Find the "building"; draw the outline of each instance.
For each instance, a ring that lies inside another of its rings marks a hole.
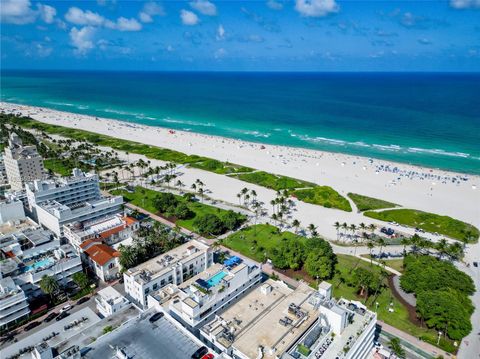
[[[192,278],[177,286],[171,285],[156,293],[152,293],[149,297],[149,305],[161,304],[170,296],[168,302],[163,304],[164,308],[167,307],[171,315],[191,331],[196,333],[198,328],[208,320],[216,313],[229,305],[248,291],[260,282],[262,277],[261,270],[257,265],[241,261],[239,257],[233,257],[226,261],[227,265],[223,264],[215,264]]]
[[[178,285],[210,267],[213,263],[213,255],[208,246],[196,240],[192,240],[177,247],[168,252],[151,259],[135,267],[128,269],[124,274],[124,282],[126,294],[131,301],[144,308],[147,306],[147,298],[150,293],[163,287],[168,284],[173,284]]]
[[[120,253],[112,247],[98,241],[92,240],[88,240],[82,243],[81,248],[86,263],[96,275],[99,278],[104,282],[116,279],[120,276],[120,266],[119,261]]]
[[[46,173],[43,164],[43,158],[39,155],[35,146],[24,146],[19,136],[15,133],[11,133],[8,146],[5,149],[3,160],[6,174],[8,182],[13,190],[19,190],[23,189],[24,184],[28,182],[46,178]]]
[[[130,305],[130,302],[122,295],[112,287],[107,287],[97,292],[95,299],[97,309],[102,316],[106,318],[122,310]]]
[[[2,187],[8,184],[8,180],[6,174],[5,166],[3,158],[3,154],[0,153],[0,187]]]
[[[105,335],[99,337],[93,342],[87,344],[88,350],[85,350],[82,358],[88,359],[109,358],[127,359],[128,358],[155,359],[159,358],[178,359],[182,359],[191,358],[192,354],[202,347],[203,343],[180,325],[167,314],[157,320],[153,324],[149,322],[150,317],[155,313],[151,311],[127,322],[111,332]]]
[[[0,279],[0,329],[4,329],[28,317],[30,311],[26,296],[22,289],[16,284],[14,282],[12,278],[8,277],[6,278]]]
[[[20,232],[11,233],[0,238],[0,254],[4,259],[0,265],[0,272],[3,277],[9,276],[20,286],[27,296],[35,296],[40,294],[39,282],[44,275],[55,276],[60,283],[64,285],[71,281],[72,274],[82,271],[82,263],[80,257],[70,244],[61,245],[59,240],[55,240],[54,235],[50,231],[38,228],[28,228]]]
[[[91,221],[108,216],[114,215],[123,211],[123,196],[114,196],[116,197],[104,198],[70,206],[62,204],[54,200],[40,203],[35,206],[38,223],[52,231],[58,238],[63,237],[64,229],[64,225],[75,222],[86,222]]]
[[[139,229],[140,224],[137,220],[131,217],[117,214],[86,222],[76,222],[68,224],[64,226],[64,237],[80,252],[80,245],[87,240],[96,239],[100,239],[108,245],[112,245],[130,238],[135,231]]]
[[[48,201],[54,201],[67,206],[75,206],[86,202],[98,200],[102,198],[99,185],[99,177],[95,174],[85,173],[78,169],[73,169],[71,177],[63,177],[59,179],[45,180],[39,180],[28,183],[25,187],[28,200],[28,205],[33,212],[36,205]]]
[[[5,199],[0,201],[0,224],[2,224],[11,221],[16,221],[21,220],[25,218],[25,213],[22,202],[18,200],[9,200]]]
[[[365,308],[344,300],[336,301],[328,297],[330,289],[325,291],[326,284],[318,292],[302,283],[295,289],[288,288],[284,283],[268,280],[263,285],[258,286],[223,312],[217,314],[214,319],[206,323],[200,330],[201,339],[218,353],[223,353],[224,358],[249,359],[259,358],[304,359],[324,358],[329,359],[366,359],[373,346],[373,337],[376,321],[376,315]]]

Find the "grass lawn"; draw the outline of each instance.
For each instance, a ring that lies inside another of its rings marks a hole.
[[[422,337],[433,344],[436,344],[437,332],[427,328],[423,328],[410,321],[407,308],[400,303],[394,296],[388,286],[381,291],[381,292],[374,302],[372,295],[366,304],[372,311],[376,310],[375,302],[379,302],[377,313],[378,319],[418,338]],[[352,275],[351,270],[356,267],[361,267],[369,270],[381,272],[381,268],[375,265],[371,266],[369,263],[355,257],[346,255],[337,255],[338,263],[336,267],[337,272],[331,282],[333,286],[333,294],[336,298],[341,297],[348,299],[358,300],[364,303],[364,299],[357,296],[356,289],[347,285],[348,282]],[[452,351],[452,346],[450,342],[445,341],[443,346],[445,350]],[[393,312],[387,311],[391,307]],[[392,307],[389,303],[393,303]]]
[[[125,200],[150,212],[155,214],[159,213],[154,205],[154,201],[159,192],[149,189],[137,186],[134,192],[132,193],[124,189],[117,189],[110,191],[111,194],[116,195],[122,195]],[[214,214],[221,218],[227,211],[216,207],[200,203],[201,202],[186,202],[184,198],[175,194],[178,201],[187,203],[188,208],[195,214],[194,218],[182,220],[177,220],[176,224],[191,231],[195,231],[193,223],[196,217],[207,214]]]
[[[91,169],[88,166],[82,163],[76,162],[70,159],[45,159],[44,162],[44,167],[48,170],[52,170],[53,172],[62,176],[71,176],[73,168],[79,168],[86,172],[87,172]]]
[[[239,174],[234,176],[243,181],[259,185],[268,188],[275,190],[292,190],[298,188],[312,187],[316,185],[308,182],[284,176],[280,176],[272,174],[262,171],[255,171],[257,172]]]
[[[388,208],[398,207],[397,204],[378,199],[353,193],[348,193],[348,197],[354,202],[358,210],[362,212],[364,211]]]
[[[247,167],[220,161],[212,159],[208,159],[199,162],[191,163],[190,166],[192,167],[212,172],[219,174],[228,174],[246,172],[252,172],[254,169]]]
[[[328,186],[315,186],[314,188],[308,189],[302,189],[293,191],[292,195],[304,202],[322,206],[328,208],[336,208],[344,211],[351,212],[352,210],[351,206],[348,200],[342,196],[336,191],[332,188]]]
[[[298,236],[291,232],[277,232],[276,227],[266,224],[258,224],[258,225],[248,227],[234,233],[221,241],[223,245],[236,251],[259,262],[263,262],[265,259],[265,253],[267,253],[267,258],[270,257],[269,253],[278,246],[282,238],[297,238],[301,241],[306,241],[306,237]]]
[[[403,264],[403,258],[399,258],[401,259],[382,259],[385,261],[386,265],[387,266],[398,271],[402,273],[404,271]],[[365,254],[361,256],[370,260],[370,256],[369,254]],[[378,259],[374,257],[374,261],[378,261]]]
[[[389,210],[378,212],[369,211],[364,213],[366,216],[377,219],[389,222],[392,221],[413,227],[417,227],[429,232],[437,232],[446,236],[462,241],[468,239],[468,242],[477,242],[480,234],[477,228],[469,224],[447,216],[443,216],[431,213],[410,209],[398,209],[396,210]]]

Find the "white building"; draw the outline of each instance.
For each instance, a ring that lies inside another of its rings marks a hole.
[[[116,197],[104,198],[85,202],[75,205],[69,206],[54,200],[40,203],[35,205],[38,223],[49,229],[59,238],[63,236],[63,226],[73,222],[87,222],[122,212],[123,200],[123,196],[114,196]]]
[[[6,329],[8,326],[28,317],[30,311],[26,296],[21,288],[15,284],[11,277],[0,279],[0,329]]]
[[[104,282],[116,279],[120,276],[120,265],[119,261],[120,253],[112,247],[109,246],[97,240],[93,240],[89,239],[81,244],[80,249],[83,253],[84,263],[86,263],[96,275],[99,278]]]
[[[261,279],[261,269],[257,266],[253,264],[243,262],[237,257],[233,257],[239,259],[229,266],[219,264],[215,264],[206,270],[196,276],[177,286],[171,285],[162,292],[162,290],[149,296],[149,306],[160,304],[164,301],[167,293],[172,294],[168,303],[163,305],[169,310],[171,315],[178,320],[191,331],[195,332],[197,328],[203,324],[219,311],[226,307],[240,297],[252,287],[259,283]]]
[[[25,218],[25,213],[22,202],[18,200],[0,200],[0,224],[2,224],[11,221],[16,221],[21,220]]]
[[[102,316],[106,318],[120,311],[129,306],[130,302],[114,288],[109,286],[97,292],[95,299],[97,309]]]
[[[8,184],[8,180],[6,174],[5,166],[3,158],[3,154],[0,153],[0,187],[5,185]]]
[[[130,238],[135,231],[139,229],[140,225],[138,221],[131,217],[119,214],[109,216],[100,218],[93,221],[83,222],[76,222],[68,224],[64,226],[64,236],[80,253],[80,247],[83,242],[90,239],[100,239],[108,245],[112,245]]]
[[[46,173],[43,164],[43,158],[39,155],[35,146],[24,146],[17,134],[11,133],[10,135],[9,144],[5,149],[3,159],[7,178],[10,185],[13,190],[21,190],[26,182],[42,179],[46,177]]]
[[[85,173],[78,169],[73,169],[71,177],[49,180],[39,180],[28,183],[25,187],[30,208],[33,212],[36,205],[48,201],[55,201],[67,206],[74,206],[85,202],[98,200],[102,198],[99,185],[99,177],[95,174]]]
[[[218,353],[223,353],[223,358],[252,359],[261,357],[265,359],[312,359],[316,358],[335,359],[366,359],[372,348],[377,315],[360,306],[342,299],[337,302],[329,297],[331,290],[328,284],[323,284],[318,291],[302,283],[295,289],[288,288],[284,283],[274,281],[269,279],[240,299],[224,311],[220,312],[200,329],[200,335],[203,341]]]
[[[0,264],[0,271],[2,276],[9,276],[20,286],[27,296],[35,296],[40,293],[39,282],[44,275],[55,276],[61,284],[65,284],[71,281],[72,274],[82,271],[82,263],[80,258],[72,246],[68,244],[61,245],[59,240],[55,240],[53,234],[49,231],[41,229],[29,229],[4,236],[0,238],[0,254],[9,254]]]
[[[175,248],[168,252],[151,259],[133,268],[127,270],[124,274],[124,280],[125,290],[129,298],[142,307],[147,307],[147,298],[150,293],[159,289],[168,284],[173,284],[178,285],[210,267],[213,263],[213,255],[209,248],[209,246],[198,241],[193,240]]]

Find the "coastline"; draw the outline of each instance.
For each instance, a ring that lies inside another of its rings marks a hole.
[[[435,169],[346,154],[293,147],[265,144],[171,129],[163,127],[134,124],[120,120],[94,117],[32,106],[0,102],[0,108],[6,112],[20,113],[41,122],[89,131],[190,154],[203,156],[251,167],[268,172],[300,179],[332,187],[345,196],[349,191],[390,201],[406,207],[448,215],[479,227],[480,209],[476,203],[480,203],[480,176],[461,174],[439,169]]]

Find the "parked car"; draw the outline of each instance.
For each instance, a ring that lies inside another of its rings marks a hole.
[[[478,262],[473,262],[473,266],[476,267],[478,267]]]
[[[44,320],[45,322],[49,322],[54,319],[54,318],[58,316],[58,313],[54,312],[51,312]]]
[[[205,355],[201,358],[204,359],[214,359],[214,355],[210,353]]]
[[[28,331],[36,327],[41,324],[41,323],[37,321],[33,321],[35,322],[32,322],[25,326],[24,331]]]
[[[207,354],[208,354],[208,348],[204,346],[200,347],[195,353],[192,354],[191,358],[194,359],[200,359]]]
[[[80,299],[79,299],[76,304],[77,305],[79,305],[86,302],[91,298],[89,297],[84,297]]]
[[[56,321],[59,321],[69,316],[70,314],[70,313],[63,311],[65,312],[61,312],[56,318]]]
[[[149,321],[152,323],[156,322],[158,320],[164,316],[164,313],[163,312],[159,312],[155,314],[150,317]]]
[[[68,304],[64,306],[60,309],[60,313],[66,312],[70,310],[71,308],[72,310],[72,306],[69,304]]]

